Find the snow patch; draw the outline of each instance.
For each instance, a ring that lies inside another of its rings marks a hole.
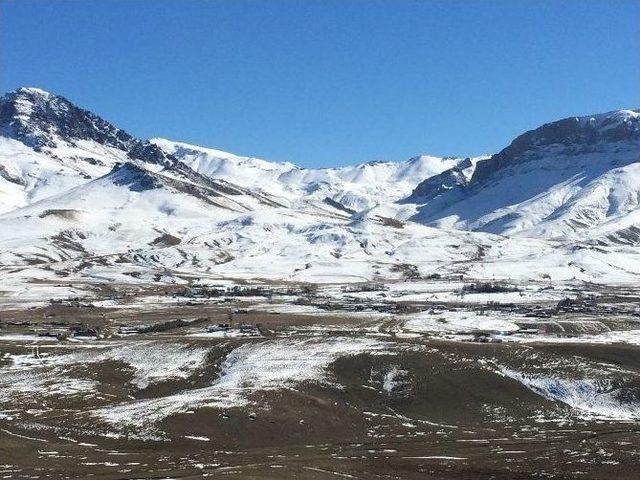
[[[499,368],[500,373],[521,383],[527,388],[549,400],[565,404],[572,408],[578,415],[589,417],[607,418],[621,420],[640,420],[640,404],[636,395],[629,397],[631,393],[628,389],[606,379],[574,379],[528,375],[506,368]]]

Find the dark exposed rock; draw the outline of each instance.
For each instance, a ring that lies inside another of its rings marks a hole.
[[[56,148],[61,140],[71,145],[83,140],[94,141],[103,145],[125,151],[129,158],[157,164],[168,165],[176,163],[176,158],[165,153],[157,146],[147,141],[143,141],[118,128],[91,112],[78,107],[63,97],[51,94],[35,88],[21,88],[6,94],[0,100],[0,132],[22,142],[38,151]],[[96,159],[89,159],[90,163],[95,163]]]
[[[355,214],[357,212],[356,211],[329,197],[325,197],[323,200],[323,204],[324,203],[335,208],[343,211],[351,215]]]
[[[13,175],[9,172],[7,170],[3,165],[0,165],[0,177],[1,177],[10,182],[19,185],[23,186],[27,184],[26,183],[25,180],[18,176]]]
[[[160,188],[162,184],[161,180],[152,173],[136,165],[129,163],[124,164],[119,164],[115,166],[111,173],[111,179],[115,185],[122,186],[126,186],[132,191],[140,192],[153,189]]]
[[[548,154],[550,148],[557,154],[579,154],[603,151],[616,142],[640,142],[640,117],[632,115],[625,116],[623,112],[611,112],[593,116],[567,118],[554,122],[545,124],[538,128],[526,132],[518,137],[507,147],[487,160],[478,164],[470,184],[480,183],[488,178],[498,171],[511,165],[534,159]],[[634,110],[637,114],[640,110]]]
[[[425,203],[435,198],[445,192],[453,188],[466,186],[468,182],[461,168],[457,167],[452,168],[425,180],[418,184],[409,197],[405,198],[401,203]]]
[[[458,189],[462,190],[466,187],[474,165],[470,158],[465,158],[455,166],[439,174],[428,178],[418,184],[409,196],[398,203],[413,203],[420,204],[428,202],[448,191],[454,189]]]

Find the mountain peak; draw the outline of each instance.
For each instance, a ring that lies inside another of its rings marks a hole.
[[[91,112],[80,108],[61,96],[55,95],[38,88],[27,87],[8,92],[0,101],[0,126],[3,132],[38,150],[48,147],[55,148],[61,141],[71,143],[80,140],[92,140],[119,148],[133,139],[131,135],[115,127]]]
[[[621,110],[616,110],[604,113],[579,117],[574,117],[576,121],[582,124],[590,124],[600,128],[614,125],[618,125],[622,123],[637,121],[640,117],[640,110],[623,109]]]
[[[56,95],[36,87],[23,87],[12,91],[0,98],[0,134],[18,140],[37,151],[51,151],[62,145],[76,146],[78,142],[87,141],[124,151],[130,158],[155,163],[174,163],[175,159],[170,155],[165,154],[159,147],[146,141],[140,140],[123,130],[118,128],[90,111],[80,108],[62,96]]]
[[[53,96],[53,94],[37,87],[20,87],[13,91],[17,94],[38,95],[42,97],[49,98]]]
[[[544,124],[537,128],[526,132],[514,139],[511,144],[485,162],[479,164],[472,179],[473,184],[483,181],[505,167],[552,155],[559,156],[572,156],[590,153],[604,153],[608,151],[628,148],[637,149],[640,142],[640,110],[628,109],[578,117],[570,117]]]

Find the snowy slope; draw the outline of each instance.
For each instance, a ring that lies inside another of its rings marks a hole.
[[[213,178],[221,178],[242,186],[262,190],[291,199],[298,199],[302,196],[308,199],[322,200],[327,197],[350,209],[361,211],[383,203],[390,203],[407,195],[423,180],[443,172],[464,161],[458,158],[444,158],[429,156],[418,156],[402,162],[373,162],[352,166],[338,168],[304,169],[290,163],[276,163],[248,157],[241,157],[221,151],[157,138],[150,141],[167,153],[176,157],[198,172]]]
[[[432,225],[507,234],[553,237],[583,238],[588,230],[637,210],[640,190],[638,180],[637,163],[640,159],[640,112],[626,110],[592,116],[566,119],[543,126],[520,136],[507,148],[485,161],[479,162],[471,178],[456,184],[436,195],[414,194],[407,200],[420,205],[413,220]]]
[[[0,97],[0,212],[5,212],[61,192],[108,173],[117,163],[135,159],[160,166],[166,163],[174,163],[175,159],[170,158],[153,145],[135,138],[86,110],[80,109],[64,98],[35,88],[22,88]]]
[[[475,257],[481,244],[487,249],[492,237],[462,232],[454,235],[418,225],[388,224],[381,218],[364,216],[355,220],[326,205],[309,203],[301,210],[280,207],[244,190],[219,190],[182,179],[171,169],[153,172],[142,164],[126,163],[104,176],[68,191],[0,216],[0,264],[7,269],[33,274],[34,265],[38,270],[36,277],[42,280],[73,277],[120,280],[127,275],[149,281],[157,276],[192,274],[237,278],[253,277],[311,281],[359,280],[400,275],[394,268],[412,258],[428,272],[439,268],[443,262],[460,261]]]
[[[243,203],[214,191],[148,170],[143,167],[129,163],[115,168],[107,175],[60,194],[35,203],[22,209],[15,210],[1,217],[2,224],[9,227],[3,238],[2,264],[9,265],[54,261],[86,256],[116,254],[141,248],[164,236],[169,243],[174,241],[170,235],[184,229],[184,225],[198,223],[208,218],[232,218],[236,213],[250,210]],[[157,240],[160,245],[165,241]]]
[[[34,282],[181,282],[185,279],[264,279],[315,282],[361,281],[434,274],[489,278],[637,283],[640,272],[640,180],[638,112],[625,111],[552,123],[523,135],[501,152],[488,158],[462,159],[421,156],[402,162],[377,162],[341,168],[304,169],[289,163],[276,163],[161,139],[143,142],[63,98],[36,89],[20,89],[0,99],[0,271],[6,288],[24,294]]]
[[[34,88],[21,88],[0,98],[0,166],[0,212],[23,206],[106,174],[117,163],[133,159],[160,166],[174,164],[181,161],[198,173],[245,187],[279,196],[292,202],[323,201],[330,199],[349,210],[360,211],[379,205],[392,202],[407,195],[423,180],[458,165],[462,159],[419,156],[403,162],[373,162],[350,167],[327,169],[302,169],[290,163],[279,163],[235,155],[225,152],[156,138],[149,142],[139,140],[92,113],[75,106],[65,98]]]

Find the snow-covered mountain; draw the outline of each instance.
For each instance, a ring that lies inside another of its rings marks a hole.
[[[421,181],[450,169],[463,162],[463,159],[448,157],[444,158],[422,155],[400,162],[383,162],[379,161],[339,168],[305,169],[290,163],[276,163],[248,157],[242,157],[216,150],[157,138],[150,140],[169,155],[174,156],[199,173],[215,178],[221,178],[233,183],[258,190],[263,190],[293,200],[302,198],[320,200],[328,198],[354,211],[361,211],[383,203],[393,202],[409,194]]]
[[[0,98],[0,188],[0,214],[61,192],[108,173],[116,163],[137,160],[160,166],[175,163],[175,159],[168,156],[153,144],[137,139],[90,112],[77,107],[64,98],[35,88],[21,88]]]
[[[0,197],[0,211],[7,211],[60,192],[107,173],[119,162],[134,160],[165,167],[180,161],[200,174],[292,200],[311,199],[322,201],[328,198],[351,210],[359,211],[406,196],[420,181],[456,166],[462,159],[420,156],[401,162],[372,162],[351,167],[322,169],[304,169],[289,163],[279,163],[244,157],[221,151],[162,139],[140,140],[93,114],[74,105],[65,98],[34,88],[22,88],[7,94],[0,99],[0,128],[3,158],[1,174],[3,183],[4,198]]]
[[[336,169],[304,169],[288,164],[241,157],[214,150],[159,140],[148,142],[136,138],[61,97],[37,89],[25,88],[7,94],[1,101],[0,187],[3,215],[0,219],[5,234],[0,235],[0,263],[8,268],[37,265],[37,274],[46,278],[80,273],[83,277],[120,276],[140,268],[147,274],[151,271],[211,272],[220,264],[234,263],[223,268],[236,274],[267,277],[300,277],[317,265],[316,277],[327,277],[324,270],[354,262],[360,265],[349,274],[350,278],[371,278],[380,268],[369,257],[380,255],[395,263],[394,249],[408,240],[439,236],[446,245],[456,240],[419,225],[407,227],[366,209],[408,194],[422,179],[456,165],[460,160],[420,156],[403,163],[380,162]],[[475,239],[471,239],[469,252],[476,252]],[[459,257],[458,250],[445,256]]]
[[[628,230],[637,214],[640,195],[640,111],[623,110],[598,115],[570,118],[543,125],[516,138],[508,147],[484,161],[479,162],[472,176],[466,177],[453,171],[445,172],[441,188],[430,185],[439,178],[431,178],[420,184],[407,200],[420,205],[413,220],[436,226],[540,237],[583,239],[600,237],[605,232],[610,241],[638,244],[638,237]]]
[[[638,112],[626,111],[556,122],[524,134],[495,156],[470,159],[418,156],[403,162],[375,162],[342,168],[304,169],[289,163],[277,163],[162,139],[140,140],[65,99],[37,89],[23,87],[0,99],[0,269],[11,288],[74,279],[86,282],[181,282],[191,279],[266,279],[333,282],[437,274],[482,277],[604,281],[636,281],[640,271],[638,193],[640,138]]]

